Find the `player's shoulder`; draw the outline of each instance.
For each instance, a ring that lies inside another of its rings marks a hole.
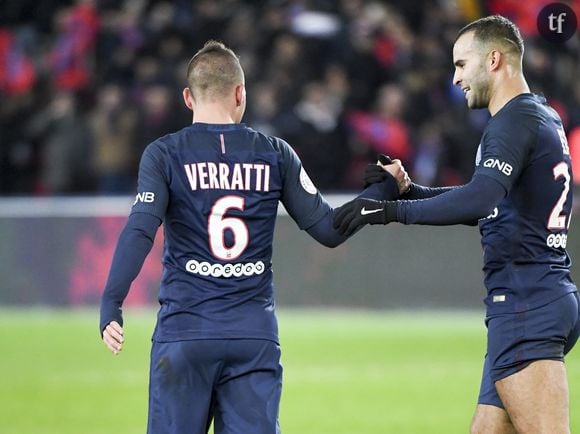
[[[520,126],[528,127],[535,126],[547,120],[551,120],[558,118],[558,114],[547,102],[546,98],[540,94],[525,93],[517,96],[511,100],[492,118],[498,126],[508,126],[512,128]]]
[[[270,144],[274,150],[281,153],[285,153],[291,151],[292,149],[288,142],[281,138],[276,136],[265,136],[266,139]]]
[[[266,134],[246,124],[240,124],[243,126],[243,130],[249,135],[252,136],[253,140],[260,142],[274,149],[278,149],[280,146],[280,142],[283,142],[283,140],[276,136]]]
[[[167,134],[156,139],[149,143],[145,148],[145,152],[163,153],[173,144],[177,142],[178,136],[180,131]]]
[[[537,134],[538,128],[555,114],[554,110],[548,105],[545,98],[541,95],[528,93],[518,95],[511,100],[490,119],[485,132],[488,137],[510,137],[531,138]]]
[[[271,153],[275,155],[275,159],[281,170],[282,175],[283,175],[294,168],[301,166],[301,162],[297,153],[287,141],[277,136],[271,135],[266,135],[260,132],[253,130],[258,138],[259,146],[254,146],[254,150],[259,150],[262,152]]]
[[[277,136],[271,135],[267,135],[250,127],[245,128],[249,134],[254,135],[254,140],[261,144],[261,146],[265,147],[274,152],[284,155],[289,153],[293,153],[293,150],[289,143],[283,139]]]
[[[160,158],[164,158],[168,155],[173,153],[175,148],[179,147],[179,143],[183,142],[187,135],[191,133],[189,130],[189,125],[179,130],[161,136],[148,144],[145,148],[143,154],[151,157]]]

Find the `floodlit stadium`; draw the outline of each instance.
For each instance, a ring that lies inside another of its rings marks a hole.
[[[523,71],[532,92],[542,93],[562,121],[557,133],[567,161],[554,168],[553,178],[565,187],[543,227],[557,228],[540,247],[565,248],[572,261],[571,277],[580,283],[580,224],[577,217],[579,198],[571,205],[567,195],[580,181],[580,36],[569,27],[570,10],[580,18],[580,1],[565,1],[566,14],[545,12],[549,0],[425,0],[410,2],[395,0],[202,0],[190,1],[122,0],[5,0],[0,5],[0,334],[5,344],[0,360],[0,434],[144,433],[147,429],[151,340],[157,318],[164,246],[170,236],[158,229],[152,248],[124,303],[124,340],[121,354],[112,355],[103,344],[99,330],[100,304],[118,240],[134,204],[144,207],[158,199],[158,192],[136,191],[140,158],[148,144],[191,123],[192,112],[181,101],[190,57],[210,38],[222,41],[238,53],[247,91],[247,108],[241,121],[264,135],[280,137],[291,145],[304,167],[296,177],[296,189],[315,198],[319,190],[334,209],[354,199],[363,188],[365,168],[382,153],[401,160],[413,182],[428,187],[468,184],[479,161],[478,145],[490,119],[489,110],[468,110],[466,104],[476,87],[455,85],[453,47],[458,29],[484,15],[503,14],[519,26],[525,43]],[[475,226],[369,225],[335,249],[318,244],[292,217],[307,205],[278,206],[273,243],[272,270],[283,374],[279,421],[283,434],[456,434],[468,432],[477,402],[487,342],[486,336],[481,234]],[[180,272],[196,282],[262,274],[270,262],[231,260],[233,245],[245,250],[250,226],[240,215],[252,194],[269,192],[269,182],[280,174],[262,160],[219,165],[205,162],[184,164],[186,190],[225,190],[241,201],[217,211],[215,196],[199,206],[212,208],[200,231],[207,231],[214,264],[191,258]],[[569,387],[571,433],[580,431],[580,351],[577,347],[565,358]],[[510,176],[513,165],[491,158],[485,167]],[[233,142],[221,132],[216,153],[226,154]],[[273,223],[275,204],[267,212]]]

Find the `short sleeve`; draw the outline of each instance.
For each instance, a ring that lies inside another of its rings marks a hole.
[[[165,161],[166,161],[164,149],[160,142],[153,142],[144,151],[140,161],[138,179],[137,193],[132,207],[131,214],[136,213],[147,213],[155,216],[163,220],[166,212],[169,200],[169,192],[168,179]]]

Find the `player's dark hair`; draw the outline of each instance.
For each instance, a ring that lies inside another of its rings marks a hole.
[[[455,42],[464,34],[470,32],[474,32],[474,38],[481,43],[486,44],[494,42],[498,42],[508,50],[512,50],[521,56],[524,54],[524,43],[518,27],[510,20],[500,15],[494,15],[479,19],[468,24],[461,29],[458,33]]]
[[[208,97],[217,97],[222,96],[228,92],[231,88],[243,82],[244,76],[238,57],[231,49],[225,46],[221,41],[210,40],[193,56],[189,62],[187,70],[187,80],[188,86],[194,96]]]

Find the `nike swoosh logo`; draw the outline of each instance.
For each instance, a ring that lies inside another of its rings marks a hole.
[[[364,216],[365,215],[371,214],[382,211],[382,208],[369,210],[366,210],[364,206],[360,211],[360,214]]]

